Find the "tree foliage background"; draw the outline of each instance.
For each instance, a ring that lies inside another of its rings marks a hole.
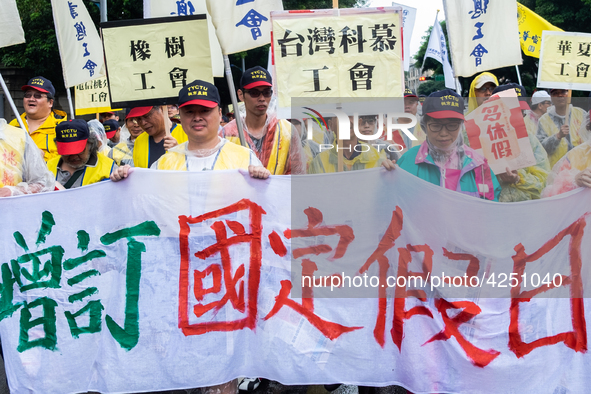
[[[565,31],[591,33],[591,0],[519,0],[519,2],[549,22]],[[538,59],[527,55],[522,52],[523,64],[519,66],[522,82],[530,96],[536,88],[538,65]],[[516,67],[506,67],[489,71],[496,75],[501,83],[518,82]],[[430,27],[423,37],[421,47],[414,57],[418,68],[422,65],[432,27]],[[425,61],[424,70],[432,70],[437,74],[444,74],[440,63],[429,58]],[[466,96],[470,85],[475,76],[468,78],[459,78],[464,91]],[[443,31],[446,38],[449,52],[449,41],[445,21],[441,21]],[[589,92],[579,92],[573,91],[573,96],[587,96]]]

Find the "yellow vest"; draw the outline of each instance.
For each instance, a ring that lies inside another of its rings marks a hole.
[[[26,131],[19,128],[7,126],[4,131],[4,138],[0,139],[0,149],[4,158],[0,167],[0,187],[7,186],[15,186],[22,182],[22,166],[24,162],[24,158],[26,142]]]
[[[114,161],[100,153],[97,153],[97,163],[94,167],[86,166],[83,174],[82,175],[82,186],[84,186],[99,182],[103,180],[109,179],[111,173],[115,165]],[[60,160],[61,156],[57,156],[50,160],[47,164],[50,171],[57,177],[57,167]]]
[[[121,166],[121,162],[124,160],[133,160],[133,150],[129,148],[127,142],[121,142],[114,146],[110,151],[108,155],[109,158],[113,159],[118,166]]]
[[[218,152],[212,170],[219,170],[242,169],[247,169],[250,164],[250,158],[251,152],[248,148],[228,142],[224,144]],[[182,153],[175,151],[176,146],[173,150],[169,151],[159,159],[157,167],[158,170],[188,171],[187,164],[186,155]],[[176,149],[186,152],[186,143],[184,143],[185,146],[181,146]]]
[[[51,159],[59,155],[57,151],[57,147],[54,140],[56,136],[55,129],[56,125],[67,120],[67,116],[65,112],[54,109],[42,125],[36,130],[29,134],[39,149],[41,149],[44,153],[44,159],[47,163]],[[26,120],[26,113],[22,113],[21,118],[28,132],[29,131],[28,124]],[[20,127],[17,119],[13,119],[10,123],[11,126]],[[62,116],[62,119],[56,119],[55,114]]]
[[[585,113],[582,109],[575,107],[571,107],[569,119],[569,131],[571,144],[575,147],[581,144],[583,140],[579,132],[581,126],[584,120]],[[548,113],[547,113],[539,118],[539,127],[545,132],[547,136],[552,136],[559,132],[559,129]],[[568,143],[566,139],[562,138],[557,148],[553,153],[548,155],[551,169],[568,151]]]
[[[269,159],[268,163],[266,168],[270,171],[272,175],[283,175],[285,172],[287,161],[289,158],[289,153],[291,141],[291,125],[287,120],[283,119],[277,122],[273,143],[273,147]],[[231,136],[226,138],[235,144],[240,145],[240,138]]]
[[[148,168],[149,158],[149,135],[144,132],[138,136],[135,141],[133,153],[134,167]],[[174,129],[171,134],[176,140],[179,145],[189,140],[181,125],[179,123]]]
[[[361,153],[352,159],[347,159],[343,156],[343,170],[348,171],[359,170],[379,167],[386,158],[384,149],[379,152],[373,147],[364,143],[360,143],[360,145],[368,146],[369,150]],[[338,158],[336,148],[329,150],[325,150],[315,157],[309,166],[308,173],[312,174],[333,173],[337,172],[338,166]]]

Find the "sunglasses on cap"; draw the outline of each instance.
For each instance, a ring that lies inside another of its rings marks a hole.
[[[272,96],[273,92],[273,90],[271,89],[266,89],[261,91],[256,89],[253,89],[249,90],[244,91],[250,95],[250,96],[254,98],[258,98],[262,93],[263,97],[268,98]]]

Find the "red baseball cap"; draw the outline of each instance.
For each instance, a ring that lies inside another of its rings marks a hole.
[[[84,151],[89,135],[89,131],[87,123],[83,120],[79,119],[72,119],[72,120],[59,123],[55,128],[56,134],[56,144],[59,155],[69,155],[78,154]]]
[[[129,118],[140,117],[147,114],[148,113],[152,110],[153,106],[148,106],[144,107],[136,107],[130,110],[130,111],[126,117],[126,119]]]

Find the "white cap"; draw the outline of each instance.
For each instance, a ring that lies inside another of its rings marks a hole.
[[[536,91],[532,96],[531,100],[532,106],[547,101],[551,101],[551,97],[549,93],[547,91],[541,90],[540,91]]]
[[[495,84],[493,85],[498,86],[498,84],[492,76],[488,75],[485,74],[485,75],[480,76],[478,81],[476,85],[475,84],[475,89],[480,89],[484,84],[489,83],[489,82]]]

